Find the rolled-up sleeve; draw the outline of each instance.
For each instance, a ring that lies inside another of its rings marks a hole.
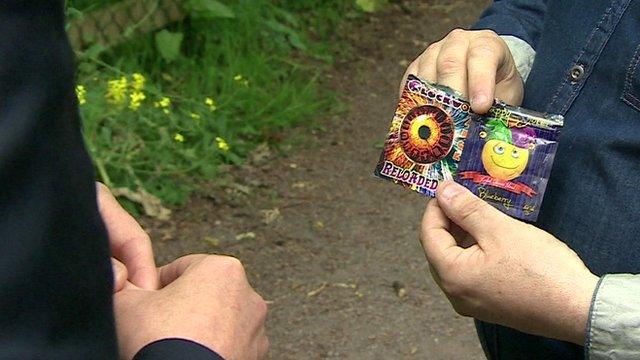
[[[622,274],[603,275],[594,295],[590,311],[585,350],[587,359],[595,360],[640,359],[640,275]]]
[[[526,81],[532,68],[536,53],[534,49],[525,41],[516,37],[507,35],[504,35],[500,37],[504,40],[508,47],[515,63],[518,72],[526,83]]]

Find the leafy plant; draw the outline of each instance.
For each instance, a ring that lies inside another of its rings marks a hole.
[[[180,54],[180,49],[184,36],[184,34],[180,32],[172,32],[165,29],[158,32],[155,36],[155,41],[156,47],[161,56],[169,63],[177,59]]]
[[[188,0],[184,5],[190,16],[197,19],[210,19],[208,20],[219,18],[234,18],[235,14],[232,9],[220,2],[215,0]]]
[[[222,164],[241,164],[257,145],[268,141],[274,147],[287,142],[282,137],[282,130],[303,124],[307,125],[333,111],[336,105],[334,94],[319,86],[317,80],[331,60],[336,44],[329,40],[345,13],[353,10],[353,1],[241,0],[224,2],[203,0],[188,0],[185,4],[188,14],[187,20],[146,36],[139,37],[110,50],[97,45],[86,50],[79,58],[78,94],[87,146],[95,162],[99,178],[111,186],[135,190],[142,189],[158,197],[166,204],[182,204],[197,185],[218,176]],[[104,6],[111,1],[74,0],[69,3],[83,13],[87,7],[97,8]]]
[[[387,1],[385,0],[356,0],[356,4],[362,11],[367,12],[375,12],[387,5]]]

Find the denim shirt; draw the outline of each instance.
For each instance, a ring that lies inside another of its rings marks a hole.
[[[504,0],[494,2],[473,28],[490,28],[502,35],[511,35],[526,41],[536,52],[531,72],[525,86],[524,107],[565,115],[565,126],[537,225],[564,241],[584,260],[589,269],[598,275],[617,273],[640,273],[640,193],[640,12],[640,1],[626,0],[552,0],[544,1]],[[479,323],[478,330],[485,349],[492,359],[535,358],[578,359],[594,355],[575,345],[525,334],[504,327]],[[604,317],[615,314],[615,309],[602,313],[607,307],[602,305],[599,312],[592,311],[590,325]],[[612,299],[601,292],[612,287],[602,285],[594,299]],[[640,305],[640,293],[634,298],[624,300]],[[593,328],[586,332],[591,338]]]

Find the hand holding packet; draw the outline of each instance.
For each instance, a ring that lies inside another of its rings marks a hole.
[[[385,143],[384,148],[374,174],[427,196],[434,196],[438,184],[447,180],[456,180],[482,199],[509,215],[527,221],[536,221],[553,163],[560,129],[563,125],[563,117],[559,115],[548,115],[507,105],[497,101],[484,116],[472,112],[469,103],[453,90],[443,86],[431,84],[411,74],[406,82]]]

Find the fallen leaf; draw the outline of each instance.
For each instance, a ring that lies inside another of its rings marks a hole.
[[[231,183],[227,186],[230,188],[238,191],[247,195],[251,194],[251,188],[247,186],[236,183]]]
[[[392,284],[392,286],[395,291],[397,296],[402,299],[403,298],[407,295],[407,291],[405,287],[405,285],[398,281],[394,281]]]
[[[323,222],[321,221],[316,221],[314,224],[314,226],[318,229],[324,229],[325,226]]]
[[[271,156],[271,152],[268,145],[269,144],[263,143],[259,145],[252,151],[250,158],[250,162],[255,165],[258,165],[269,159]]]
[[[310,183],[308,182],[297,182],[293,184],[292,187],[293,188],[301,189],[309,187]]]
[[[398,290],[397,295],[400,299],[405,298],[407,294],[407,290],[404,288],[402,288]]]
[[[291,290],[297,290],[304,286],[304,284],[300,283],[295,283],[291,285]]]
[[[370,13],[380,10],[386,3],[386,0],[356,0],[356,4],[362,11]]]
[[[139,188],[136,192],[128,188],[113,188],[111,191],[114,196],[127,198],[129,200],[142,205],[145,214],[151,217],[161,220],[168,220],[170,217],[171,211],[163,206],[159,198],[149,193],[145,189]]]
[[[235,236],[235,239],[239,241],[241,240],[248,239],[252,239],[256,237],[256,234],[253,232],[245,232],[247,233],[242,233]]]
[[[334,283],[333,286],[344,288],[349,288],[353,289],[357,288],[357,285],[355,284],[337,283]]]
[[[211,245],[216,247],[220,245],[220,241],[216,237],[210,236],[205,236],[203,240],[210,244]]]
[[[327,287],[327,283],[325,281],[321,286],[307,293],[307,297],[313,297],[317,295],[321,292]]]
[[[418,349],[418,347],[414,346],[410,349],[410,354],[413,355],[416,353],[417,353]]]
[[[281,214],[278,208],[274,208],[276,209],[266,210],[262,210],[261,212],[263,216],[263,222],[268,225],[280,219],[281,218]]]

